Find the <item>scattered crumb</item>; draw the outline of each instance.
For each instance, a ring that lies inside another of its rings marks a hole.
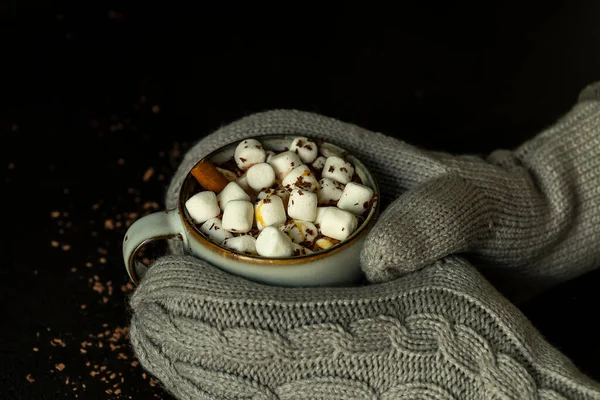
[[[62,248],[63,251],[69,251],[71,247],[69,244],[63,244],[61,248]]]
[[[39,350],[39,348],[35,347],[34,346],[32,350],[35,352],[38,352]]]
[[[60,211],[52,211],[51,214],[51,218],[56,218],[60,217]]]
[[[146,182],[150,180],[154,173],[154,168],[150,167],[145,171],[145,172],[143,176],[143,181]]]
[[[94,265],[90,262],[86,262],[85,266],[88,268],[90,268]]]
[[[65,364],[63,363],[59,363],[55,365],[55,368],[59,371],[60,371],[64,370],[65,366]]]
[[[103,284],[101,282],[97,281],[96,281],[92,288],[95,291],[100,294],[101,294],[104,292],[105,288]]]
[[[59,246],[59,242],[54,240],[52,241],[51,242],[52,247],[56,247],[55,248]]]
[[[105,257],[101,257],[100,256],[99,261],[101,264],[105,264],[107,260],[106,259]]]
[[[160,106],[156,105],[155,105],[153,106],[152,107],[152,112],[156,114],[160,112]]]
[[[29,383],[33,383],[35,382],[35,378],[30,374],[29,373],[26,377],[26,379]]]

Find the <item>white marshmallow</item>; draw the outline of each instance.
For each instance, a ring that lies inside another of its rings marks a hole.
[[[244,173],[243,175],[238,178],[236,182],[237,182],[240,187],[247,192],[253,191],[249,184],[248,181],[247,177],[247,173]]]
[[[235,182],[237,179],[237,175],[231,171],[221,168],[217,167],[215,168],[230,182]]]
[[[263,230],[266,226],[278,226],[283,224],[286,222],[287,218],[282,199],[278,196],[272,195],[260,201],[255,207],[255,213],[256,225],[259,230]]]
[[[276,182],[275,177],[275,173],[273,169],[269,164],[265,163],[256,164],[249,168],[246,174],[248,183],[253,190],[257,192],[265,188],[271,187]]]
[[[354,173],[354,169],[352,165],[348,162],[339,157],[335,156],[332,156],[327,158],[321,174],[322,178],[329,178],[343,184],[346,184],[351,181]]]
[[[203,223],[208,220],[215,217],[220,214],[220,209],[218,205],[217,197],[215,193],[211,191],[202,191],[189,198],[185,204],[186,208],[192,219],[195,223]]]
[[[323,250],[326,250],[335,245],[339,243],[340,242],[336,240],[328,237],[325,237],[318,239],[315,243],[316,246]]]
[[[289,190],[293,188],[299,188],[313,192],[319,188],[318,182],[313,174],[307,166],[303,164],[295,168],[286,175],[282,182],[283,187]]]
[[[306,255],[314,253],[309,249],[296,243],[292,243],[292,247],[293,251],[292,252],[292,256],[299,256]]]
[[[344,240],[350,236],[357,228],[357,219],[352,213],[335,207],[329,207],[324,213],[320,226],[321,233],[326,236],[339,240]]]
[[[316,216],[314,222],[316,225],[320,225],[321,222],[325,211],[326,210],[329,208],[333,208],[331,207],[317,207],[317,211]]]
[[[264,162],[266,158],[266,153],[262,146],[260,142],[254,139],[246,139],[238,144],[235,150],[234,155],[234,159],[238,167],[243,170],[247,169],[253,165]]]
[[[230,182],[217,196],[217,199],[219,203],[221,210],[225,210],[226,205],[231,201],[236,200],[241,200],[250,201],[251,199],[250,197],[238,183],[234,182]]]
[[[335,205],[342,195],[344,189],[344,185],[338,182],[328,178],[324,178],[319,181],[319,189],[317,192],[318,204],[323,205]]]
[[[226,239],[222,242],[222,246],[243,254],[249,254],[256,255],[256,239],[250,235],[240,235],[242,236],[233,237]]]
[[[324,166],[326,161],[326,157],[320,156],[316,158],[312,164],[312,167],[317,170],[322,170]]]
[[[207,235],[210,240],[217,243],[222,243],[225,239],[233,237],[231,233],[223,229],[221,219],[217,218],[211,218],[204,223],[200,228],[200,231],[206,235]]]
[[[290,193],[284,189],[277,189],[267,188],[269,189],[264,189],[260,192],[258,193],[257,198],[258,200],[262,200],[270,196],[275,195],[281,198],[284,208],[287,213],[287,208],[289,199],[289,195]]]
[[[311,163],[317,158],[318,154],[318,147],[315,142],[305,137],[298,137],[293,140],[290,146],[290,151],[295,152],[299,157],[303,163]]]
[[[354,213],[352,214],[361,215],[366,209],[367,211],[369,201],[373,198],[373,190],[365,185],[349,182],[346,186],[337,205],[339,208]]]
[[[286,232],[291,239],[294,243],[312,243],[316,238],[318,234],[318,230],[315,225],[311,222],[299,220],[294,220],[292,224],[288,224],[292,226]]]
[[[258,254],[264,257],[272,258],[289,257],[292,255],[293,250],[292,241],[287,235],[276,228],[271,226],[269,226],[262,230],[257,239],[256,244],[256,249]]]
[[[276,176],[278,180],[283,180],[288,173],[293,169],[298,166],[302,164],[301,160],[296,153],[290,151],[286,151],[275,156],[270,159],[269,163],[273,168],[275,172]]]
[[[317,209],[317,194],[301,189],[297,188],[291,192],[288,207],[288,215],[292,218],[312,222],[315,220]]]
[[[270,161],[276,154],[275,152],[270,150],[266,150],[266,158],[265,162],[269,163]]]
[[[242,233],[250,231],[253,225],[254,207],[249,201],[241,200],[233,200],[228,202],[223,214],[222,225],[224,229],[231,232]]]

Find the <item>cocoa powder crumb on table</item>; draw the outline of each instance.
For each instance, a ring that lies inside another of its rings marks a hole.
[[[154,173],[154,168],[150,167],[145,171],[145,172],[142,179],[143,179],[144,182],[148,182],[150,180]]]

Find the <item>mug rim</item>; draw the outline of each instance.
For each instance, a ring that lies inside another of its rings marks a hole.
[[[351,153],[331,142],[320,140],[304,135],[273,134],[248,137],[228,143],[209,153],[192,166],[183,181],[178,193],[178,211],[186,230],[192,234],[193,238],[206,248],[224,257],[255,265],[270,266],[285,266],[301,264],[328,257],[344,250],[367,234],[369,229],[376,221],[379,214],[380,202],[380,192],[378,183],[369,170],[360,160]],[[299,137],[305,137],[317,142],[322,142],[318,145],[325,144],[341,154],[348,153],[347,158],[355,165],[359,166],[371,180],[376,198],[375,204],[359,228],[347,239],[327,249],[309,254],[291,257],[279,258],[268,258],[257,255],[242,254],[223,247],[205,237],[195,226],[192,220],[188,216],[182,194],[186,181],[192,177],[191,170],[202,161],[214,157],[226,148],[242,140],[266,138],[275,139],[293,139]]]

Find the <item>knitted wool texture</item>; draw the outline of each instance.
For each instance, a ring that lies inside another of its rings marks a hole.
[[[579,373],[569,361],[545,341],[515,307],[496,291],[464,258],[450,255],[461,252],[488,270],[496,283],[514,298],[521,298],[595,268],[599,264],[600,176],[600,106],[595,101],[582,102],[554,126],[514,151],[496,151],[486,159],[428,152],[383,135],[325,117],[297,111],[273,111],[250,116],[226,126],[199,142],[185,157],[167,193],[167,208],[176,207],[178,190],[186,174],[202,156],[227,143],[262,134],[302,134],[336,142],[360,158],[375,175],[382,189],[382,205],[388,205],[366,242],[360,263],[371,282],[393,281],[354,288],[279,288],[254,283],[225,273],[192,257],[177,255],[161,258],[151,267],[132,298],[131,340],[142,365],[161,380],[166,389],[180,399],[334,399],[397,398],[486,399],[492,398],[523,399],[600,398],[600,386]]]

